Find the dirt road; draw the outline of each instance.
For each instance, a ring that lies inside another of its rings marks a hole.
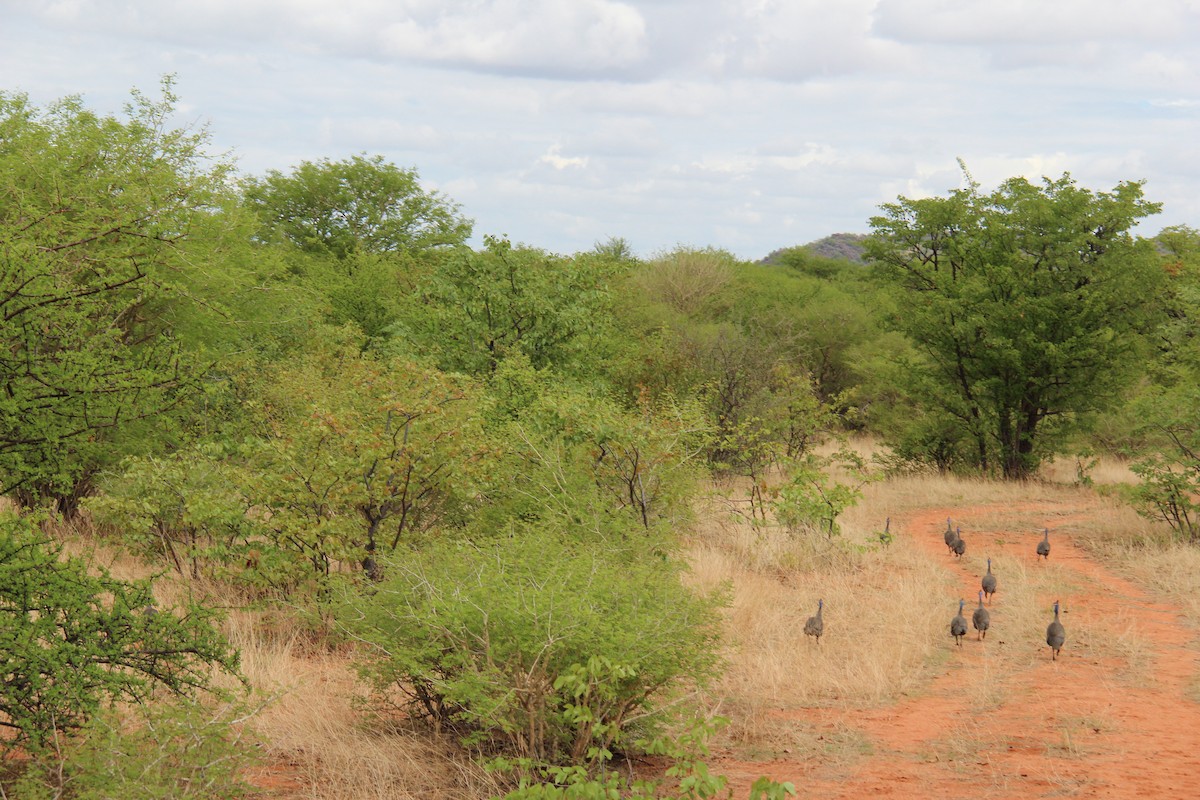
[[[1174,607],[1159,602],[1073,544],[1072,531],[1082,531],[1102,510],[1046,505],[932,508],[899,520],[905,535],[956,573],[969,618],[980,586],[979,554],[986,553],[1009,563],[991,607],[992,629],[982,642],[972,629],[959,649],[947,631],[958,597],[947,598],[945,667],[922,694],[885,707],[788,709],[780,713],[835,736],[851,731],[866,745],[850,759],[743,761],[717,754],[712,767],[730,778],[735,798],[747,798],[749,785],[759,774],[795,783],[800,798],[1184,798],[1200,792],[1200,653],[1196,629]],[[1068,640],[1058,661],[1052,661],[1043,637],[1056,599],[1061,599]],[[947,554],[942,535],[948,516],[961,523],[975,560],[956,560]],[[1037,562],[1034,550],[1042,523],[1051,528],[1052,553],[1048,562]],[[1019,596],[1027,609],[1018,627],[1015,621]]]

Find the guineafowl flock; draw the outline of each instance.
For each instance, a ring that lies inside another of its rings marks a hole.
[[[998,581],[992,570],[992,558],[987,558],[987,571],[981,579],[978,595],[979,605],[973,612],[971,620],[979,641],[985,640],[991,621],[990,611],[985,607],[985,598],[989,605],[997,591]],[[1046,643],[1051,649],[1052,660],[1056,661],[1066,639],[1065,629],[1060,620],[1060,602],[1056,600],[1053,605],[1054,617],[1046,631]],[[948,518],[943,537],[949,553],[960,559],[966,548],[961,526],[957,526]],[[957,646],[962,647],[962,639],[967,635],[967,621],[964,615],[965,600],[959,599],[958,613],[951,619],[950,630]],[[804,635],[814,637],[818,645],[824,630],[822,615],[824,600],[819,600],[816,614],[808,618],[804,626]],[[1048,560],[1050,551],[1049,532],[1045,527],[1043,537],[1036,547],[1036,558]]]
[[[992,570],[992,558],[987,558],[987,571],[981,578],[981,589],[978,593],[979,604],[972,614],[972,623],[977,632],[977,640],[981,641],[985,638],[990,625],[990,613],[985,606],[985,596],[989,605],[997,589],[998,581]],[[1051,648],[1052,660],[1056,660],[1065,641],[1065,630],[1060,620],[1060,602],[1054,601],[1054,619],[1047,628],[1046,643]],[[961,533],[961,526],[955,527],[950,519],[947,519],[947,527],[944,533],[944,541],[950,553],[960,558],[965,549]],[[960,599],[958,613],[952,619],[950,625],[950,633],[954,637],[956,645],[961,646],[962,638],[966,633],[966,621],[963,615],[965,601]],[[1050,548],[1048,527],[1043,530],[1043,538],[1036,546],[1036,558],[1049,560]]]

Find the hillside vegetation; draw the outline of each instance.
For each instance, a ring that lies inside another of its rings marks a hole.
[[[1065,176],[883,205],[866,239],[833,237],[866,257],[791,247],[756,265],[699,245],[637,258],[619,238],[567,255],[486,233],[472,246],[473,224],[453,199],[421,188],[418,172],[363,153],[248,177],[211,152],[206,130],[176,126],[171,81],[157,99],[135,92],[122,118],[97,116],[74,97],[41,109],[19,94],[0,94],[0,483],[0,592],[5,797],[427,797],[590,798],[788,796],[788,775],[725,779],[710,748],[760,747],[778,705],[882,704],[925,685],[945,652],[936,639],[953,579],[887,518],[927,507],[920,491],[1005,498],[1057,491],[1041,481],[1065,462],[1073,490],[1145,520],[1090,546],[1136,572],[1160,574],[1128,548],[1192,548],[1199,541],[1200,231],[1174,227],[1147,241],[1133,227],[1159,210],[1134,181],[1096,192]],[[896,615],[848,642],[839,663],[821,662],[798,631],[819,600],[844,608],[885,584]],[[1121,483],[1095,481],[1100,465],[1130,465]]]

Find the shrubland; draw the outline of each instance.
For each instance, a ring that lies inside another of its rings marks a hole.
[[[0,94],[0,482],[14,504],[0,525],[4,676],[0,723],[12,730],[2,787],[9,796],[244,796],[251,777],[267,791],[310,796],[717,797],[724,783],[704,762],[709,741],[756,741],[774,704],[882,702],[918,685],[936,656],[924,643],[945,612],[927,602],[945,578],[883,521],[933,492],[1015,492],[1056,454],[1075,464],[1072,481],[1090,492],[1098,461],[1120,454],[1142,481],[1112,491],[1182,541],[1196,541],[1196,373],[1197,232],[1176,227],[1151,242],[1132,236],[1132,222],[1156,210],[1134,183],[1096,194],[1064,178],[884,205],[863,264],[787,250],[771,265],[746,263],[719,249],[683,247],[639,259],[621,239],[568,255],[490,235],[471,247],[472,224],[450,198],[422,189],[418,173],[363,154],[237,180],[202,128],[174,128],[170,80],[157,101],[136,92],[123,117],[98,117],[74,97],[40,110],[18,94]],[[819,661],[794,632],[819,598],[835,616],[885,582],[902,617],[829,642],[844,658]],[[70,553],[74,540],[139,565],[127,579]],[[793,787],[761,781],[755,797],[784,797]],[[856,451],[851,435],[882,443],[875,454]]]

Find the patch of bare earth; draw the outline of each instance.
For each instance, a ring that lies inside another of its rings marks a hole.
[[[930,559],[937,559],[956,575],[955,592],[945,598],[945,645],[948,656],[926,688],[890,704],[868,708],[836,705],[778,708],[768,724],[808,729],[816,738],[834,740],[852,730],[862,741],[853,758],[824,758],[810,752],[772,753],[760,762],[730,751],[714,753],[712,768],[730,778],[733,797],[746,797],[751,783],[759,774],[795,783],[801,798],[1032,798],[1036,797],[1159,798],[1191,796],[1200,786],[1200,706],[1192,699],[1200,660],[1196,630],[1176,606],[1160,602],[1077,546],[1073,539],[1103,521],[1110,508],[1102,501],[1077,500],[1078,496],[973,507],[939,507],[910,511],[893,518],[894,529],[903,530]],[[1000,588],[990,606],[991,629],[983,641],[971,630],[961,649],[947,632],[960,596],[967,601],[966,617],[971,618],[986,557],[992,557]],[[1054,601],[1061,600],[1067,641],[1058,661],[1052,661],[1044,639]],[[948,555],[941,536],[948,516],[962,526],[969,553],[961,560]],[[1052,551],[1048,561],[1038,561],[1034,550],[1043,526],[1049,526]],[[877,604],[854,612],[864,615],[889,614],[886,587],[881,587]]]

